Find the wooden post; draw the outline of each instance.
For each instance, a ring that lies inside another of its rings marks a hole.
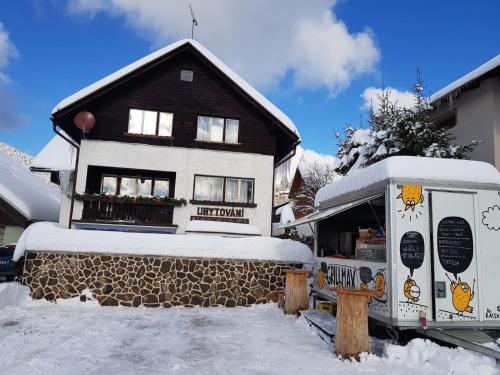
[[[363,352],[371,352],[369,340],[368,327],[368,303],[374,292],[366,289],[333,288],[329,290],[337,293],[337,309],[336,322],[335,351],[337,355],[341,355],[344,358],[354,358],[359,360],[359,354]]]
[[[295,270],[283,270],[286,274],[285,291],[285,303],[284,310],[285,314],[297,314],[301,310],[307,310],[309,307],[307,288],[307,271]]]
[[[277,292],[278,307],[280,308],[284,308],[285,300],[285,293],[284,289],[279,289]]]

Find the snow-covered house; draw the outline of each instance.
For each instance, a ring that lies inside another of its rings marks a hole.
[[[248,225],[255,226],[264,237],[271,235],[274,166],[291,156],[300,139],[297,129],[289,118],[256,90],[199,43],[193,40],[181,40],[151,54],[90,85],[61,101],[53,110],[52,119],[55,128],[64,131],[79,147],[72,194],[63,196],[60,224],[76,228],[185,233],[190,222],[229,222],[236,225],[226,226],[234,234],[248,234]],[[91,113],[95,119],[95,127],[85,134],[74,126],[75,115],[83,111]],[[189,226],[189,231],[211,232],[214,226],[197,223]]]
[[[0,245],[15,243],[27,226],[34,222],[41,221],[52,221],[57,222],[59,217],[60,203],[59,194],[53,189],[32,173],[28,168],[6,153],[0,152]]]
[[[292,159],[290,163],[290,168],[295,167],[294,171],[288,173],[292,176],[282,176],[288,179],[289,188],[286,194],[286,201],[274,206],[273,225],[273,235],[277,236],[285,233],[285,227],[290,223],[303,217],[311,212],[305,208],[308,206],[314,206],[314,197],[311,191],[306,191],[305,187],[305,180],[311,173],[319,176],[325,177],[327,173],[332,176],[332,181],[341,177],[332,171],[338,166],[338,159],[331,155],[318,153],[313,150],[303,149],[299,146],[294,160]],[[299,236],[302,237],[312,235],[312,231],[309,225],[305,225],[296,227]],[[293,203],[292,198],[295,198]]]
[[[456,138],[459,144],[467,144],[474,140],[482,141],[470,155],[471,159],[488,162],[500,169],[500,112],[499,108],[500,98],[500,55],[497,56],[455,81],[438,91],[429,99],[434,108],[433,114],[434,120],[439,126],[447,127]]]

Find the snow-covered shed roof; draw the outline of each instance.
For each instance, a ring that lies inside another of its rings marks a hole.
[[[252,259],[276,261],[287,261],[301,263],[312,263],[314,259],[309,248],[300,242],[269,237],[256,236],[240,238],[232,238],[210,235],[184,235],[149,233],[112,232],[108,231],[68,229],[54,223],[39,222],[32,225],[24,232],[17,244],[14,256],[14,261],[20,259],[26,250],[37,251],[49,251],[115,254],[152,255],[182,257],[232,259]]]
[[[358,191],[381,182],[391,179],[420,183],[430,181],[458,184],[489,185],[500,185],[500,174],[495,167],[488,163],[477,161],[406,156],[393,156],[365,168],[353,171],[341,179],[327,185],[318,191],[314,202],[318,205],[350,193]]]
[[[248,224],[237,223],[227,222],[220,222],[204,220],[193,220],[188,223],[186,229],[186,233],[210,233],[224,235],[224,234],[233,235],[260,236],[261,232],[256,226]]]
[[[438,91],[430,97],[430,102],[433,103],[450,95],[455,91],[459,91],[462,87],[486,74],[496,68],[500,67],[500,54],[493,58],[472,71]]]
[[[198,42],[192,39],[183,39],[169,45],[146,56],[124,67],[102,79],[88,86],[64,99],[53,108],[52,115],[59,111],[114,82],[123,77],[137,70],[151,62],[167,54],[184,45],[189,44],[198,51],[221,71],[238,86],[285,126],[300,138],[300,136],[297,128],[290,118],[286,115],[258,91],[219,59],[202,45]]]
[[[60,136],[56,135],[51,140],[38,154],[31,163],[31,168],[34,169],[59,171],[64,170],[75,170],[76,154],[76,148],[68,143]]]
[[[28,221],[58,221],[60,206],[60,197],[58,193],[38,178],[27,168],[5,153],[0,152],[0,198],[9,204],[25,217]]]

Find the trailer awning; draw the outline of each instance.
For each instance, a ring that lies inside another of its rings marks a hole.
[[[377,198],[378,198],[384,195],[384,193],[380,193],[375,195],[356,200],[351,202],[329,208],[322,211],[316,211],[297,220],[279,228],[279,229],[283,229],[305,224],[326,219],[334,215]]]

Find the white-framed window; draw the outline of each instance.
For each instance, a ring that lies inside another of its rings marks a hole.
[[[180,79],[181,81],[192,82],[194,77],[194,73],[193,70],[185,69],[181,69],[180,74]]]
[[[248,179],[230,178],[226,178],[225,193],[225,202],[249,203],[253,203],[254,198],[254,180]]]
[[[226,143],[238,143],[239,121],[240,120],[232,119],[226,119],[225,124],[225,137],[224,139]]]
[[[145,196],[143,197],[151,196],[152,186],[152,180],[148,179],[133,177],[122,177],[120,184],[120,195],[123,196],[137,197],[138,196]]]
[[[232,203],[238,203],[253,204],[254,200],[254,180],[252,179],[211,176],[205,176],[195,175],[193,199],[197,201],[223,202]]]
[[[107,195],[115,195],[135,197],[141,196],[146,197],[154,196],[163,197],[168,197],[170,193],[170,180],[165,178],[153,178],[147,177],[147,178],[135,176],[123,176],[103,175],[101,183],[101,193]]]
[[[168,197],[169,195],[170,186],[170,182],[169,180],[155,179],[154,182],[153,191],[153,195],[155,196],[164,197]]]
[[[219,202],[223,202],[224,198],[224,177],[202,176],[195,176],[194,191],[194,200],[205,201]]]
[[[172,135],[173,117],[173,113],[135,109],[131,108],[129,111],[129,116],[128,133],[133,134],[153,135],[169,137]]]
[[[238,142],[239,120],[233,119],[227,119],[215,117],[202,116],[198,116],[197,133],[196,140],[210,142],[221,142],[237,144]]]
[[[101,193],[107,195],[115,195],[117,194],[118,184],[118,177],[116,176],[108,176],[104,175],[102,178],[101,189]]]

